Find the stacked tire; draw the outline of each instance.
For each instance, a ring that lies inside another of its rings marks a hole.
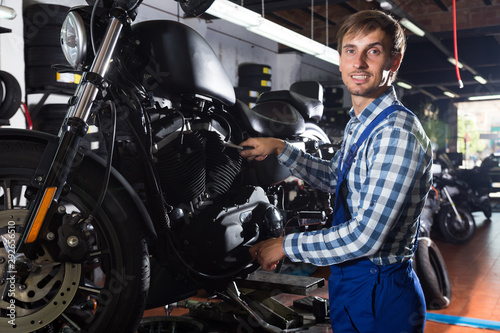
[[[36,129],[50,134],[57,135],[66,116],[68,106],[65,104],[44,104],[40,110]],[[106,157],[106,144],[102,135],[96,128],[95,126],[91,126],[88,132],[82,141],[81,145],[84,149],[89,150],[103,157]]]
[[[50,4],[37,4],[29,5],[24,10],[25,62],[26,66],[26,86],[28,94],[41,93],[45,94],[72,95],[77,87],[80,75],[71,73],[59,73],[51,66],[58,65],[70,66],[62,51],[60,43],[60,33],[62,25],[70,8],[65,6]],[[59,132],[67,111],[67,104],[53,104],[49,103],[40,106],[39,110],[33,114],[35,129],[55,135]],[[101,155],[105,153],[105,145],[101,133],[96,132],[87,134],[83,141],[82,146]]]
[[[51,4],[34,4],[25,8],[24,13],[25,62],[26,66],[26,81],[27,93],[43,93],[48,91],[68,94],[72,94],[77,86],[78,76],[74,74],[61,74],[51,67],[54,65],[69,65],[65,58],[60,45],[60,30],[69,9],[69,7]]]
[[[272,73],[271,66],[261,64],[245,63],[247,64],[241,64],[238,69],[238,86],[235,90],[237,99],[239,99],[250,107],[254,106],[257,99],[262,92],[269,91],[271,90],[272,83],[271,79]]]
[[[16,78],[11,74],[5,71],[0,71],[0,125],[6,125],[10,122],[7,121],[16,113],[19,108],[21,104],[21,88]]]

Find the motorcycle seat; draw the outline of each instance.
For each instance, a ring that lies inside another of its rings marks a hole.
[[[286,138],[303,133],[305,130],[305,121],[301,114],[291,105],[283,101],[270,101],[256,105],[254,108],[251,108],[240,100],[237,100],[235,105],[230,110],[239,116],[237,117],[243,121],[243,128],[250,130],[252,136],[268,136],[282,138]]]
[[[290,104],[307,120],[311,119],[317,122],[320,121],[323,114],[324,106],[322,101],[302,95],[293,91],[285,90],[274,91],[264,92],[259,96],[256,102],[256,106],[262,103],[265,103],[271,101],[280,101],[285,102]]]

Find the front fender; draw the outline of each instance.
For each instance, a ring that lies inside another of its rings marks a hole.
[[[132,187],[127,181],[116,169],[112,168],[111,173],[112,180],[118,183],[122,186],[122,189],[126,191],[134,203],[133,209],[137,210],[138,215],[142,217],[140,223],[149,237],[156,237],[156,232],[148,212],[142,201]],[[47,133],[36,131],[31,131],[23,129],[2,128],[0,131],[0,140],[22,140],[37,143],[48,146],[50,142],[51,144],[57,143],[58,139],[56,136]],[[103,172],[105,171],[105,161],[97,155],[91,152],[87,152],[84,157],[85,163],[89,163]]]

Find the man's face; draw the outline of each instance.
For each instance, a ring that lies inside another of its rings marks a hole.
[[[390,74],[391,71],[395,72],[398,68],[401,60],[401,55],[391,56],[391,39],[380,29],[378,29],[366,35],[356,34],[348,34],[344,36],[342,44],[342,50],[339,68],[342,74],[343,81],[351,95],[373,99],[379,96],[387,87],[391,85]]]

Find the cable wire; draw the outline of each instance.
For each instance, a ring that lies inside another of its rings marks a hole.
[[[459,65],[458,56],[458,49],[457,36],[456,15],[456,0],[453,0],[453,23],[454,43],[454,48],[455,66],[457,78],[458,80],[459,88],[463,88],[464,86],[463,82],[460,75]]]

